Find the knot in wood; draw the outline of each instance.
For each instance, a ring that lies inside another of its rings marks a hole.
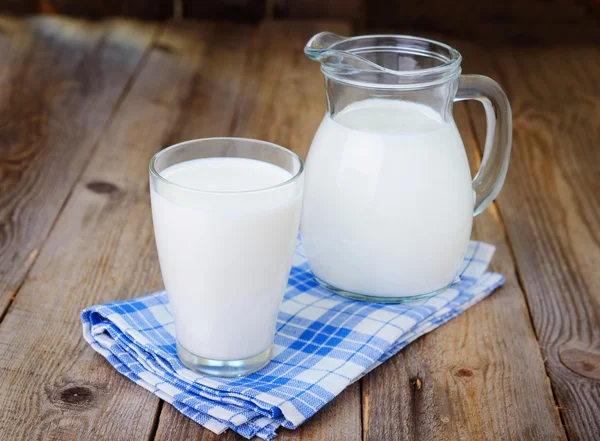
[[[170,53],[174,52],[173,48],[170,46],[162,43],[158,43],[158,42],[152,45],[153,48],[159,51],[163,52]]]
[[[600,380],[600,354],[595,348],[585,347],[583,344],[571,343],[564,346],[559,349],[559,358],[563,365],[573,372],[583,377],[595,380]]]
[[[463,368],[458,369],[458,370],[456,375],[459,377],[469,377],[473,376],[473,372],[471,369]]]
[[[421,390],[422,388],[422,382],[420,378],[418,376],[411,381],[411,385],[413,389],[417,390]]]
[[[78,405],[80,406],[89,404],[94,401],[94,394],[92,390],[86,387],[78,386],[71,386],[66,388],[59,391],[58,398],[64,403],[71,405]]]
[[[112,194],[118,192],[119,188],[115,185],[107,182],[101,181],[92,181],[85,186],[91,191],[98,194]]]

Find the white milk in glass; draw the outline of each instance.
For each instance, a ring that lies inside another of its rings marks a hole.
[[[389,297],[430,293],[451,284],[459,271],[470,237],[474,201],[469,168],[463,144],[454,122],[444,122],[436,112],[427,106],[411,102],[380,99],[371,99],[351,104],[331,119],[327,114],[315,135],[306,164],[305,198],[301,226],[304,245],[311,268],[318,278],[337,288],[359,294]]]
[[[154,187],[151,192],[153,217],[162,273],[175,318],[177,340],[187,351],[204,358],[220,360],[237,360],[252,357],[268,349],[273,342],[276,319],[289,274],[297,235],[301,205],[301,181],[274,188],[269,188],[283,183],[293,176],[286,170],[266,162],[241,158],[206,158],[187,161],[166,168],[159,174],[173,183],[203,192],[160,186],[160,195]],[[247,191],[265,189],[257,192]]]

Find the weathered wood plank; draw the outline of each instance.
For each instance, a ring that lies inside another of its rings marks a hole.
[[[188,105],[196,111],[186,113],[177,124],[177,128],[173,133],[174,140],[221,135],[229,135],[267,140],[289,148],[301,155],[305,156],[316,129],[325,112],[324,88],[318,65],[304,56],[302,48],[312,35],[324,29],[342,33],[349,33],[349,27],[340,23],[322,22],[266,22],[261,25],[250,46],[234,44],[221,54],[216,42],[215,55],[206,61],[200,74],[199,89],[188,101]],[[281,430],[278,439],[287,440],[328,440],[351,441],[361,439],[360,408],[360,389],[358,384],[351,387],[307,423],[295,431]],[[191,421],[168,405],[164,405],[157,432],[156,440],[196,439],[201,440],[230,440],[243,438],[233,433],[222,436],[216,436]],[[224,76],[223,91],[212,83]],[[246,49],[250,51],[244,65],[240,63]],[[234,73],[238,71],[244,73],[240,84]]]
[[[276,143],[290,149],[305,158],[312,139],[325,112],[326,101],[322,75],[319,70],[319,64],[307,58],[303,52],[304,45],[314,34],[326,30],[342,34],[350,34],[350,27],[339,22],[323,21],[290,21],[267,21],[262,24],[247,70],[245,86],[246,92],[240,101],[235,122],[232,128],[233,135],[261,139]]]
[[[280,18],[303,19],[343,19],[357,21],[364,17],[365,8],[362,0],[331,0],[326,2],[317,0],[276,0],[273,2],[274,10],[274,16]]]
[[[37,5],[35,0],[5,0],[0,3],[0,13],[8,13],[16,15],[22,15],[35,13],[37,10]]]
[[[237,114],[237,105],[242,95],[246,94],[244,80],[250,48],[253,42],[255,26],[241,24],[222,23],[206,42],[206,53],[202,63],[195,75],[194,82],[182,105],[182,110],[178,113],[165,146],[190,139],[229,136]]]
[[[147,201],[146,164],[151,154],[163,145],[187,138],[231,134],[260,137],[288,146],[304,156],[325,106],[318,67],[303,58],[301,47],[310,35],[324,29],[347,33],[332,26],[299,24],[297,31],[276,23],[265,25],[251,45],[266,51],[248,59],[247,76],[241,83],[230,70],[217,79],[219,66],[245,66],[235,50],[221,52],[210,27],[191,30],[182,25],[173,26],[158,44],[73,193],[0,330],[0,434],[3,439],[71,438],[84,439],[136,439],[152,436],[152,421],[159,400],[121,377],[81,342],[77,311],[90,303],[138,295],[161,286]],[[467,70],[502,75],[517,109],[515,153],[521,182],[512,184],[511,198],[502,193],[500,202],[540,337],[550,345],[549,372],[558,379],[558,400],[570,400],[564,415],[574,439],[594,439],[598,412],[596,371],[598,290],[598,199],[598,150],[593,148],[598,118],[597,51],[568,53],[549,52],[555,64],[539,71],[518,63],[531,57],[544,64],[527,51],[503,55],[510,72],[490,63],[495,54],[480,57],[481,65]],[[508,286],[448,325],[417,342],[364,380],[364,419],[366,439],[411,439],[418,437],[493,439],[564,439],[544,375],[540,356],[514,272],[514,265],[497,212],[491,209],[476,220],[476,237],[499,244],[494,267],[508,276]],[[355,385],[296,432],[282,431],[280,437],[295,439],[350,439],[360,437],[360,422],[357,417],[359,387]],[[156,438],[179,439],[217,439],[165,404]],[[0,183],[13,172],[12,162],[6,161]],[[221,96],[239,103],[235,113],[230,103],[218,104]],[[7,89],[0,88],[0,114],[8,110],[2,94]],[[83,140],[88,132],[71,138],[71,129],[60,132],[69,139]],[[558,63],[559,55],[568,58],[575,71]],[[19,76],[10,69],[0,71],[0,79]],[[23,60],[30,52],[20,48],[14,59]],[[579,66],[584,54],[593,66]],[[565,227],[558,232],[543,219]],[[282,33],[294,41],[271,38]],[[561,81],[545,77],[552,70]],[[520,79],[511,78],[512,71],[520,71]],[[67,119],[56,112],[58,124]],[[73,102],[64,97],[56,103]],[[550,89],[558,98],[548,97]],[[504,198],[512,202],[504,208]]]
[[[349,441],[362,439],[361,411],[360,393],[360,383],[358,382],[350,386],[331,402],[322,409],[310,420],[294,431],[286,429],[281,429],[278,434],[278,438],[282,441]]]
[[[514,145],[512,161],[505,187],[497,201],[514,251],[516,261],[546,365],[570,438],[576,440],[597,439],[600,435],[600,293],[600,154],[598,147],[600,129],[600,89],[597,79],[600,75],[600,52],[595,45],[562,46],[527,48],[498,48],[491,52],[466,45],[461,48],[468,71],[486,74],[501,80],[513,107],[514,123]],[[480,128],[480,113],[471,111],[476,128]]]
[[[169,136],[177,113],[186,110],[183,104],[193,88],[197,73],[208,47],[207,38],[214,30],[213,25],[197,24],[188,27],[182,24],[173,24],[166,29],[144,63],[143,68],[100,141],[97,151],[83,173],[0,329],[0,439],[72,439],[83,440],[146,439],[151,436],[159,401],[156,397],[119,375],[116,370],[91,350],[82,338],[79,313],[86,305],[135,296],[162,287],[154,242],[148,195],[148,161]]]
[[[462,0],[450,2],[443,0],[431,0],[416,2],[407,2],[396,0],[371,0],[366,2],[367,26],[372,27],[387,28],[394,27],[398,33],[427,32],[436,32],[473,41],[488,41],[521,44],[557,42],[600,41],[600,8],[596,0],[559,0],[555,1],[533,0],[525,2],[518,0],[505,0],[501,2],[483,2],[476,0]]]
[[[74,0],[3,0],[0,4],[0,13],[8,13],[18,15],[45,14],[63,14],[91,18],[104,18],[110,16],[125,16],[149,19],[164,19],[172,17],[174,1],[170,0],[111,0],[107,1],[95,0],[78,1]]]
[[[265,16],[266,6],[266,0],[241,0],[211,1],[182,0],[182,12],[184,18],[192,18],[208,20],[227,20],[253,22],[257,22]]]
[[[527,308],[515,274],[514,263],[497,210],[493,206],[475,219],[474,238],[497,245],[492,269],[505,275],[507,284],[490,297],[442,327],[415,342],[363,380],[363,424],[366,440],[461,439],[484,440],[555,440],[566,439],[545,373],[538,343],[530,323]],[[478,161],[472,135],[462,106],[456,105],[454,114],[474,166]]]
[[[75,181],[94,148],[98,139],[150,42],[155,26],[116,20],[98,24],[63,18],[37,18],[24,21],[8,18],[0,20],[0,48],[4,61],[0,70],[0,138],[2,142],[0,149],[0,317],[18,290],[24,278],[35,259]]]
[[[112,16],[124,16],[157,20],[171,18],[173,14],[173,0],[88,0],[84,1],[74,0],[37,0],[37,11],[28,11],[33,12],[49,14],[63,14],[91,18],[104,18]]]

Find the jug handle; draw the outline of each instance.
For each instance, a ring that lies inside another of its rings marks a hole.
[[[478,215],[491,203],[501,190],[506,176],[509,163],[512,144],[512,114],[510,104],[504,92],[497,82],[488,77],[480,75],[460,75],[455,101],[460,101],[473,99],[478,101],[484,106],[487,122],[486,138],[481,166],[473,181],[473,190],[475,195],[474,208],[474,216]]]

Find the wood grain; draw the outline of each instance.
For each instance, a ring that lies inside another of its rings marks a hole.
[[[162,287],[154,245],[148,198],[147,163],[152,154],[166,145],[188,138],[231,135],[254,137],[282,144],[304,156],[326,106],[319,66],[302,55],[302,47],[311,35],[325,29],[348,35],[350,28],[335,22],[265,22],[257,29],[226,24],[172,23],[153,41],[154,26],[122,21],[91,23],[61,18],[22,20],[3,17],[0,21],[0,139],[0,310],[10,303],[10,296],[19,290],[0,328],[0,439],[155,439],[242,440],[234,434],[215,436],[121,376],[82,341],[78,312],[90,304],[136,296]],[[492,268],[507,276],[506,286],[453,321],[416,342],[341,395],[296,431],[280,430],[279,438],[287,440],[358,440],[364,431],[364,440],[429,439],[584,440],[600,438],[600,308],[600,151],[596,146],[600,133],[600,50],[593,45],[493,48],[457,43],[465,58],[465,71],[492,75],[506,88],[514,108],[515,149],[506,185],[496,204],[475,220],[475,237],[498,245]],[[455,114],[473,164],[480,160],[474,140],[483,134],[482,111],[469,107],[469,124],[463,106],[457,106]]]
[[[153,425],[159,404],[159,399],[118,374],[116,370],[92,350],[82,338],[79,314],[84,307],[106,301],[137,296],[162,287],[155,248],[149,205],[147,168],[151,155],[159,150],[169,135],[175,118],[191,89],[207,48],[206,39],[214,30],[213,25],[195,24],[188,28],[180,23],[167,28],[148,56],[141,71],[101,139],[97,150],[81,177],[0,329],[0,439],[24,439],[129,440],[146,439],[153,434]]]
[[[346,389],[337,397],[333,401],[329,403],[312,418],[297,429],[293,431],[286,429],[279,430],[277,438],[283,441],[357,441],[362,440],[361,407],[360,396],[360,383],[358,382],[351,385]]]
[[[506,225],[508,236],[513,246],[520,277],[527,299],[546,365],[570,438],[574,440],[598,439],[600,434],[600,271],[600,152],[598,145],[600,130],[600,88],[596,80],[600,74],[600,52],[595,45],[557,46],[542,48],[497,48],[492,53],[466,44],[462,49],[466,69],[497,78],[506,90],[513,107],[514,143],[512,160],[505,186],[498,199],[498,206]],[[476,127],[480,126],[478,112],[471,112]]]
[[[165,145],[171,144],[192,139],[229,136],[237,114],[237,107],[242,95],[253,92],[246,90],[244,79],[246,75],[249,53],[255,34],[255,27],[243,24],[221,23],[206,41],[206,51],[202,64],[195,73],[194,80],[174,121],[169,137]]]
[[[112,113],[150,42],[156,26],[117,20],[98,24],[63,18],[37,18],[24,21],[4,17],[0,22],[0,50],[4,61],[0,70],[0,138],[2,142],[0,149],[0,317],[16,294],[24,278],[35,259],[75,181],[89,157]]]
[[[531,0],[527,2],[508,0],[501,2],[483,2],[475,0],[461,0],[453,2],[434,0],[411,2],[396,0],[332,0],[328,1],[308,0],[88,0],[5,0],[0,3],[0,12],[15,14],[66,14],[92,18],[99,18],[117,15],[159,20],[173,17],[181,9],[181,18],[188,18],[242,21],[255,23],[262,19],[279,18],[304,19],[346,19],[362,27],[364,33],[374,33],[367,29],[392,27],[411,32],[435,31],[476,41],[480,40],[525,43],[576,41],[600,41],[600,7],[597,0]]]
[[[319,124],[325,113],[326,101],[322,75],[319,70],[319,64],[307,58],[303,52],[304,45],[314,34],[326,30],[341,34],[349,34],[350,30],[349,26],[338,22],[324,21],[267,21],[261,25],[246,71],[244,87],[247,92],[241,98],[232,132],[236,136],[240,136],[261,139],[276,143],[292,150],[304,158]]]
[[[183,8],[182,12],[184,18],[193,18],[207,20],[230,20],[240,22],[249,22],[256,23],[265,16],[266,0],[237,0],[215,1],[182,0],[183,4]]]
[[[396,0],[370,0],[366,2],[367,16],[367,25],[372,28],[387,28],[394,27],[399,33],[416,32],[436,32],[476,42],[487,41],[522,44],[573,41],[600,41],[600,4],[595,0],[558,0],[554,1],[532,0],[525,2],[518,0],[505,0],[501,2],[483,2],[476,0],[461,0],[457,2],[450,2],[442,0],[430,0],[418,2],[408,2]]]
[[[173,14],[173,0],[87,0],[83,1],[75,0],[30,0],[22,1],[20,5],[18,0],[8,0],[8,5],[0,5],[0,11],[15,13],[15,9],[21,14],[44,14],[55,15],[60,14],[98,19],[115,16],[123,16],[157,20],[171,18]]]
[[[0,13],[19,15],[46,14],[51,15],[62,14],[90,18],[104,18],[112,16],[124,16],[148,19],[164,19],[172,17],[174,1],[170,0],[111,0],[107,1],[95,0],[78,1],[74,0],[3,0],[0,4]]]
[[[196,111],[187,113],[176,125],[173,135],[174,139],[187,139],[221,134],[261,139],[277,143],[305,156],[316,129],[325,112],[325,99],[323,81],[317,64],[305,57],[301,49],[311,36],[324,28],[336,32],[349,33],[348,26],[339,23],[323,22],[266,22],[261,25],[253,39],[233,38],[225,48],[222,41],[215,42],[214,55],[205,60],[200,76],[197,93],[190,97],[187,105]],[[279,430],[278,440],[332,440],[346,441],[359,440],[361,436],[360,409],[360,389],[358,384],[351,387],[308,422],[295,431]],[[173,409],[170,405],[164,405],[157,432],[156,440],[194,439],[199,440],[244,439],[233,433],[216,436]],[[246,40],[251,42],[249,46],[234,43]],[[222,87],[214,86],[214,82],[221,83]]]
[[[307,19],[343,19],[355,21],[360,20],[364,13],[363,0],[332,0],[328,1],[310,0],[275,0],[274,5],[274,16],[278,18]]]
[[[497,210],[493,206],[475,219],[473,238],[495,244],[497,248],[491,269],[503,273],[506,278],[505,286],[455,319],[413,343],[385,364],[363,379],[363,425],[365,429],[365,440],[463,439],[476,440],[557,440],[566,439],[545,373],[536,337],[531,326],[523,294],[519,287],[510,248]],[[470,157],[472,166],[476,166],[480,159],[462,106],[456,105],[454,113]]]
[[[36,0],[3,0],[0,4],[0,13],[4,14],[23,15],[35,13],[37,11],[37,7]]]

